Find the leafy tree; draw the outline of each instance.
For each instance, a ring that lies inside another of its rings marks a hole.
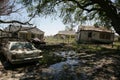
[[[74,31],[74,27],[75,27],[72,23],[70,26],[66,26],[65,29],[67,31]]]
[[[120,34],[120,0],[22,0],[21,2],[26,6],[27,4],[28,10],[29,12],[33,12],[34,11],[40,16],[44,16],[48,15],[59,14],[59,16],[63,18],[63,23],[78,23],[76,24],[82,23],[86,23],[86,21],[91,20],[95,22],[95,25],[106,26],[109,28],[109,27],[113,26],[113,27],[118,34]]]

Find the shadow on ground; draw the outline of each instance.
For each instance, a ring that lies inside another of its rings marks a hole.
[[[84,66],[83,64],[81,68],[80,66],[80,70],[82,70],[89,76],[88,79],[91,80],[120,80],[120,75],[119,77],[120,73],[120,50],[109,48],[109,49],[104,47],[102,48],[100,49],[102,50],[95,51],[91,51],[87,50],[87,51],[83,53],[79,53],[79,59],[83,61],[84,62]]]

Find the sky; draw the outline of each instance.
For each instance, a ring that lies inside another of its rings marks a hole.
[[[55,20],[54,20],[50,17],[43,18],[39,17],[38,18],[34,18],[32,21],[33,24],[43,31],[44,31],[46,36],[54,35],[58,33],[58,31],[65,30],[65,25],[63,24],[61,19],[59,18],[58,18]]]

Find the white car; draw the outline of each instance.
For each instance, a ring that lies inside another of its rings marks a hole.
[[[3,52],[8,61],[13,64],[16,64],[28,62],[36,61],[41,60],[39,59],[43,57],[42,54],[41,50],[36,49],[30,42],[26,42],[16,41],[9,41],[3,48]]]

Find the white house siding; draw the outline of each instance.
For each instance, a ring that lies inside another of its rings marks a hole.
[[[113,41],[114,37],[114,34],[110,33],[105,33],[105,35],[109,34],[110,38],[100,38],[100,34],[103,32],[100,32],[99,35],[99,40],[104,40],[109,41]]]
[[[88,32],[86,31],[81,31],[80,33],[80,37],[79,35],[81,41],[84,40],[82,41],[86,40],[84,41],[88,40]]]
[[[103,32],[93,31],[80,31],[78,34],[79,37],[78,38],[79,42],[89,42],[93,40],[94,42],[94,40],[99,41],[104,41],[102,42],[106,41],[110,42],[108,41],[113,41],[114,37],[114,34],[110,33],[107,34],[110,34],[111,38],[110,36],[110,39],[104,39],[100,38],[100,33],[104,33]],[[91,32],[92,33],[91,38],[88,37],[89,32]]]
[[[112,30],[108,30],[104,28],[100,27],[90,26],[80,26],[82,27],[78,28],[77,37],[77,41],[80,42],[85,42],[85,43],[89,42],[102,43],[112,43],[114,40],[114,34]]]
[[[97,39],[98,41],[99,37],[99,34],[96,32],[92,31],[81,31],[80,34],[77,34],[81,36],[79,36],[80,40],[80,41],[84,42],[85,41],[91,41],[93,39]],[[91,38],[88,37],[88,34],[91,32]]]
[[[99,32],[97,32],[93,31],[92,34],[92,39],[97,40],[101,39],[98,37],[100,36]]]
[[[110,39],[104,39],[106,38],[102,39],[104,38],[100,38],[100,33],[104,33],[102,32],[93,31],[92,34],[92,38],[93,40],[106,41],[113,41],[114,37],[114,34],[112,33],[107,33],[110,35]],[[106,36],[106,33],[105,34]]]

